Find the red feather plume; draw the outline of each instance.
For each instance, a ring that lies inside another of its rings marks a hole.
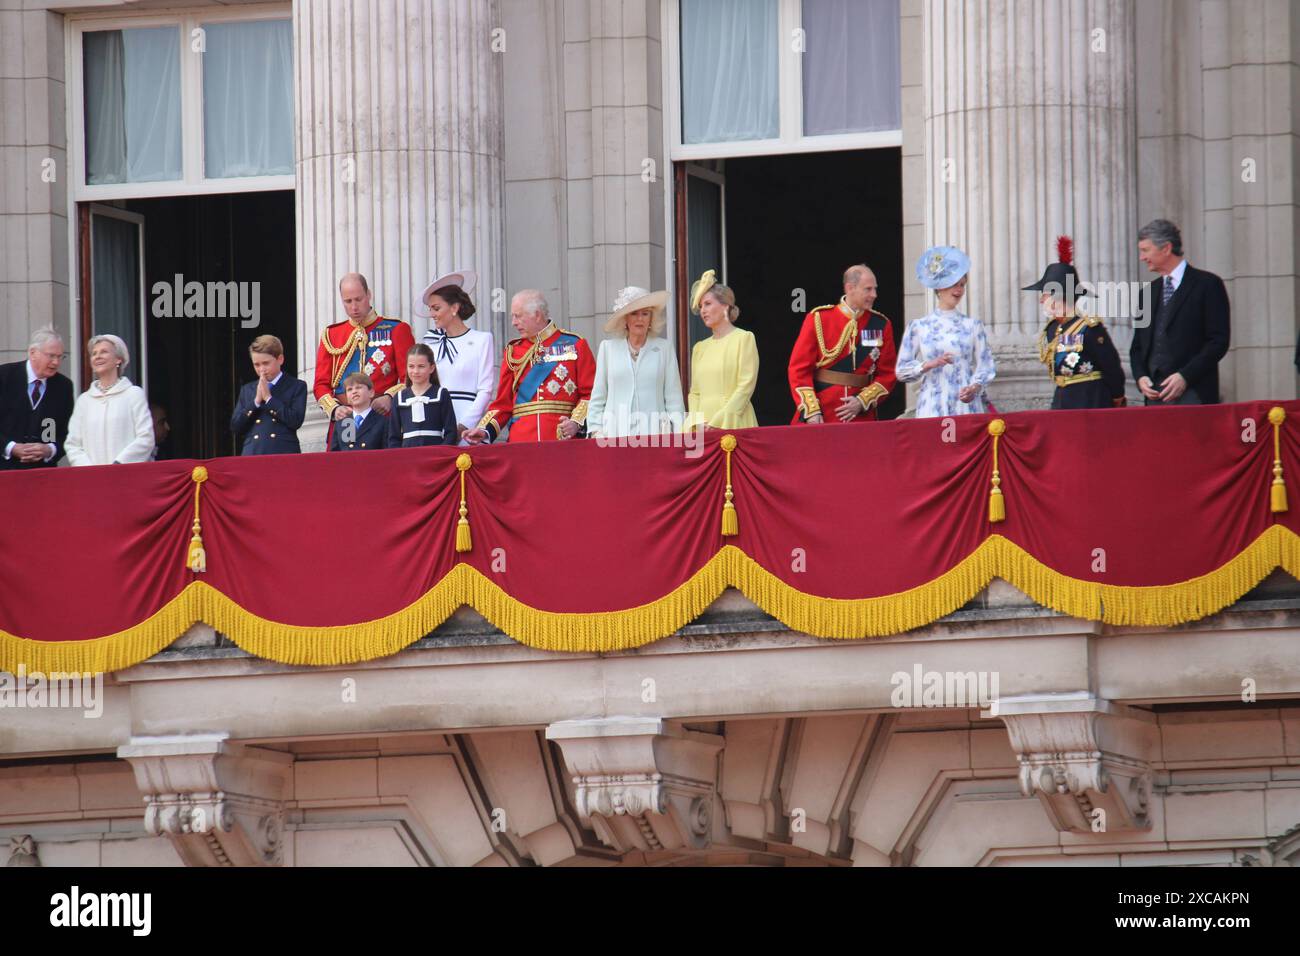
[[[1067,265],[1072,264],[1074,247],[1073,240],[1068,236],[1059,236],[1057,239],[1057,257],[1059,262]]]

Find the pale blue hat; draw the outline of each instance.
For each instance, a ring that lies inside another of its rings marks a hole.
[[[921,255],[916,267],[916,278],[924,286],[931,289],[944,289],[954,285],[970,271],[970,260],[967,254],[954,246],[935,246]]]

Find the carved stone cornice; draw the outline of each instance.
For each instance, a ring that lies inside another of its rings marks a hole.
[[[293,759],[290,755],[231,742],[225,733],[133,738],[130,744],[119,747],[117,756],[130,762],[145,803],[144,825],[149,834],[167,836],[187,866],[231,866],[278,865],[282,860],[283,799]]]
[[[1057,830],[1080,833],[1102,833],[1150,828],[1147,812],[1151,786],[1150,763],[1156,736],[1155,720],[1150,714],[1083,693],[1002,698],[996,702],[989,715],[1004,721],[1019,762],[1020,789],[1027,796],[1038,796]]]
[[[1270,866],[1281,867],[1300,867],[1300,824],[1297,824],[1269,844],[1265,849],[1265,858]]]
[[[590,825],[602,842],[620,851],[688,848],[701,849],[709,845],[717,783],[717,756],[725,741],[719,736],[685,730],[658,718],[602,718],[556,722],[547,728],[546,738],[558,743],[575,787],[575,806],[584,823]]]
[[[37,852],[37,845],[31,835],[26,834],[10,837],[9,856],[5,867],[40,867],[41,865]]]

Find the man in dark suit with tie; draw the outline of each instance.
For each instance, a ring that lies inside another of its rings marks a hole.
[[[1224,283],[1217,275],[1191,267],[1184,258],[1181,235],[1175,224],[1159,218],[1144,226],[1138,233],[1140,259],[1161,278],[1147,286],[1141,297],[1130,354],[1132,372],[1147,404],[1214,404],[1220,402],[1218,364],[1228,350],[1230,341],[1230,308]]]
[[[284,353],[281,341],[274,335],[263,335],[256,338],[248,349],[258,378],[242,386],[230,425],[236,437],[242,440],[241,454],[298,454],[301,450],[296,431],[304,422],[307,388],[301,380],[283,373]]]
[[[54,466],[62,456],[74,402],[73,386],[70,380],[57,372],[65,354],[62,337],[53,328],[42,328],[33,335],[26,360],[0,366],[0,470],[27,470]]]

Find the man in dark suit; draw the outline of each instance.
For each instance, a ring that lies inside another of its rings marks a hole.
[[[28,358],[23,361],[0,365],[0,470],[27,470],[54,466],[62,456],[74,402],[73,386],[70,380],[57,372],[65,353],[61,336],[51,328],[42,328],[35,333],[28,348]]]
[[[242,440],[241,454],[295,454],[301,451],[296,431],[304,422],[307,390],[304,382],[283,373],[284,353],[281,341],[273,335],[263,335],[256,338],[248,349],[258,378],[242,386],[230,425],[236,437]]]
[[[1130,354],[1132,372],[1147,404],[1212,404],[1220,402],[1218,364],[1228,350],[1230,341],[1230,308],[1224,283],[1217,275],[1191,267],[1184,258],[1181,235],[1176,225],[1160,218],[1144,226],[1138,233],[1140,259],[1162,278],[1143,289]]]

